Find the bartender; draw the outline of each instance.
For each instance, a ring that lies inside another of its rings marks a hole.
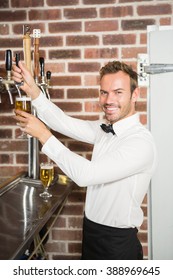
[[[42,151],[58,165],[64,173],[68,176],[80,187],[87,187],[83,228],[82,259],[89,260],[123,260],[143,259],[143,253],[142,246],[137,235],[138,229],[143,221],[143,213],[141,208],[141,204],[147,192],[150,181],[157,164],[157,154],[154,141],[152,135],[139,121],[139,115],[134,108],[139,95],[139,90],[137,82],[137,74],[131,67],[124,63],[119,61],[111,61],[100,69],[100,91],[99,102],[105,116],[103,124],[101,120],[93,121],[82,120],[68,116],[59,108],[44,96],[36,84],[32,76],[24,64],[20,61],[18,67],[13,64],[12,78],[17,82],[24,81],[24,85],[20,87],[32,98],[32,104],[37,109],[38,118],[28,113],[17,110],[15,118],[23,131],[37,138],[42,143]],[[89,160],[71,151],[56,138],[52,134],[45,124],[46,124],[52,129],[77,140],[92,144],[94,145],[92,159]]]

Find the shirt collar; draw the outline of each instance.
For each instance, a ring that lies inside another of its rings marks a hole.
[[[139,119],[139,115],[140,114],[137,113],[133,114],[133,115],[116,122],[113,124],[113,128],[117,136],[119,136],[129,129],[131,127],[135,125],[140,123]]]

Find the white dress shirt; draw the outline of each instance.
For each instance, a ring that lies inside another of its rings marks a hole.
[[[148,189],[151,177],[156,167],[157,161],[157,154],[154,142],[150,133],[139,121],[139,115],[135,114],[119,121],[113,124],[113,128],[116,134],[106,133],[100,127],[101,121],[86,121],[70,117],[44,96],[41,93],[38,98],[32,102],[37,111],[39,117],[54,130],[77,140],[93,144],[93,153],[91,161],[71,151],[52,135],[43,146],[42,151],[58,165],[62,171],[74,181],[79,186],[87,187],[85,210],[86,217],[95,222],[105,225],[122,228],[135,227],[139,227],[143,221],[143,213],[141,208],[141,204]]]

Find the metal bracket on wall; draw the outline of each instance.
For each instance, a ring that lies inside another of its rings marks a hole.
[[[148,87],[149,85],[149,74],[159,74],[164,73],[173,72],[173,64],[149,64],[149,59],[147,54],[139,54],[138,56],[137,63],[138,81],[139,86],[144,86]]]

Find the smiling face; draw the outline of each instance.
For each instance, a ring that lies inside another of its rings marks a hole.
[[[139,93],[139,89],[137,87],[131,94],[130,83],[130,76],[122,71],[118,71],[117,73],[113,73],[104,75],[101,79],[100,86],[100,103],[101,107],[105,114],[105,116],[108,122],[113,123],[132,115],[135,113],[135,103],[138,97]]]

